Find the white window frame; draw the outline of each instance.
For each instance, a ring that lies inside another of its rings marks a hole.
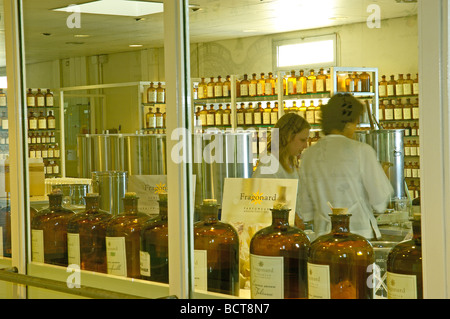
[[[273,69],[275,72],[280,71],[286,71],[302,69],[307,70],[312,69],[334,67],[338,66],[338,39],[337,34],[329,34],[325,35],[316,36],[300,38],[299,37],[287,39],[274,40],[272,44],[273,60]],[[333,62],[322,62],[311,64],[296,65],[292,65],[280,67],[278,66],[279,54],[279,47],[287,45],[297,44],[301,44],[324,41],[327,41],[332,39],[333,43]]]

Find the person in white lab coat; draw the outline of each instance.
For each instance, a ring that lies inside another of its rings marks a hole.
[[[311,126],[302,116],[294,113],[288,113],[279,118],[274,128],[279,131],[273,131],[271,137],[268,141],[267,150],[261,154],[256,170],[252,173],[252,178],[299,179],[299,167],[298,160],[302,152],[308,145],[308,139]],[[296,226],[303,227],[302,223],[298,218],[298,214],[296,214]],[[296,207],[298,207],[298,195]],[[298,193],[301,191],[298,188]]]
[[[300,168],[300,176],[299,211],[305,223],[311,222],[317,237],[330,232],[331,228],[329,203],[334,207],[347,208],[350,215],[350,232],[358,234],[370,239],[380,238],[381,236],[373,211],[384,213],[393,192],[393,188],[381,165],[377,160],[375,151],[370,145],[354,140],[353,136],[360,116],[363,112],[364,107],[361,102],[349,94],[337,94],[331,98],[327,104],[322,106],[322,131],[325,136],[303,153]]]

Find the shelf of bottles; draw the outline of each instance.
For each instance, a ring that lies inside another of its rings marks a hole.
[[[29,88],[26,94],[28,133],[28,155],[30,159],[42,159],[44,164],[44,172],[46,178],[57,177],[61,176],[60,164],[61,154],[59,143],[60,134],[59,127],[59,108],[55,106],[55,101],[53,92],[49,89],[44,90],[39,88],[35,89]]]
[[[380,101],[379,112],[379,116],[380,124],[386,129],[404,129],[405,134],[404,143],[404,151],[405,159],[404,168],[405,172],[404,174],[411,197],[416,199],[420,194],[420,158],[419,135],[419,90],[418,73],[414,80],[409,72],[404,78],[404,74],[392,75],[388,79],[386,75],[382,75],[379,84],[379,97]]]
[[[309,141],[310,146],[320,138],[321,105],[326,103],[331,96],[337,93],[349,93],[359,98],[369,101],[373,114],[378,114],[378,87],[372,85],[373,81],[378,78],[378,68],[357,68],[331,67],[326,70],[322,68],[317,70],[311,69],[308,73],[301,69],[297,74],[294,69],[290,73],[278,72],[275,76],[271,71],[266,75],[260,72],[259,79],[256,73],[252,73],[251,80],[247,73],[240,77],[233,75],[227,75],[223,81],[221,76],[210,77],[208,83],[205,77],[193,80],[194,127],[197,132],[212,129],[225,130],[230,129],[254,129],[256,134],[255,141],[259,140],[257,134],[271,134],[269,128],[273,127],[281,116],[290,112],[294,112],[305,118],[312,126]],[[361,120],[361,127],[366,127],[370,124],[367,116]],[[258,149],[256,144],[254,150]],[[258,150],[258,154],[262,151]]]
[[[3,160],[7,158],[9,154],[9,143],[8,122],[7,101],[6,92],[6,88],[0,88],[0,159]]]
[[[145,91],[142,104],[143,114],[144,114],[142,126],[142,131],[147,134],[165,134],[166,130],[166,113],[165,98],[166,94],[165,89],[165,82],[150,82],[149,87]]]

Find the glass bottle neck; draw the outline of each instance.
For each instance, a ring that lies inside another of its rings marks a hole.
[[[56,208],[60,208],[62,205],[62,198],[63,198],[62,194],[60,195],[48,195],[49,197],[49,205],[50,209]]]
[[[349,228],[350,220],[350,214],[345,214],[347,215],[331,215],[332,232],[341,234],[344,233],[348,233],[350,232]]]
[[[85,199],[86,205],[86,210],[98,210],[99,208],[99,202],[97,198],[87,198]]]
[[[167,203],[168,202],[159,202],[159,215],[161,218],[162,219],[167,219],[168,208]]]
[[[128,199],[124,199],[124,210],[126,214],[137,214],[137,205],[138,199],[136,198],[126,198]]]
[[[414,220],[412,223],[413,235],[413,240],[417,242],[417,243],[421,243],[421,222],[419,221]]]
[[[218,221],[218,206],[203,206],[202,209],[202,219],[205,223],[210,224],[219,222]]]
[[[271,209],[272,213],[272,226],[275,227],[285,227],[289,226],[289,215],[290,209],[285,210]]]

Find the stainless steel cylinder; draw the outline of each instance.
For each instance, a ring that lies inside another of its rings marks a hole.
[[[123,136],[125,153],[124,161],[126,170],[128,171],[129,175],[164,175],[167,173],[166,168],[166,139],[165,135],[159,134],[124,134]]]
[[[382,130],[372,130],[361,133],[358,134],[357,139],[370,145],[375,149],[378,161],[387,167],[389,166],[387,170],[389,179],[394,189],[394,198],[401,198],[407,196],[405,187],[404,176],[404,129],[390,129],[388,130],[384,129]]]
[[[123,202],[122,200],[127,190],[128,177],[127,172],[121,171],[104,171],[102,172],[98,171],[92,173],[92,186],[93,192],[100,194],[100,208],[111,213],[111,214],[116,215],[123,211]]]

